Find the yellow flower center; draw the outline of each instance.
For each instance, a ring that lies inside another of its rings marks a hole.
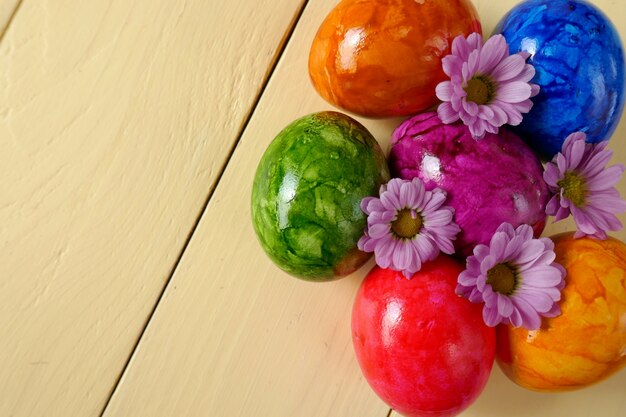
[[[565,173],[565,175],[563,179],[557,182],[557,186],[563,190],[563,196],[572,202],[575,206],[579,207],[584,206],[587,194],[587,186],[583,177],[575,172],[570,171]]]
[[[391,224],[391,229],[396,236],[401,238],[410,239],[417,235],[421,229],[423,224],[422,216],[407,208],[405,208],[398,212],[395,220]]]
[[[467,100],[475,103],[478,105],[488,104],[495,96],[496,85],[486,76],[475,76],[467,82],[467,85],[464,89],[467,94]]]
[[[487,273],[487,284],[491,285],[493,291],[506,295],[512,294],[516,287],[517,283],[516,273],[512,267],[505,263],[494,265]]]

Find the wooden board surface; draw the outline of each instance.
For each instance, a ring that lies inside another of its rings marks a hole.
[[[0,41],[7,27],[15,13],[18,7],[22,0],[0,0]]]
[[[154,0],[64,1],[24,0],[0,45],[0,291],[0,417],[96,416],[101,412],[195,224],[280,49],[280,45],[303,4],[301,0],[233,0],[216,14],[216,2]]]
[[[306,66],[309,45],[321,19],[333,5],[333,0],[310,0],[308,5],[248,127],[154,316],[106,412],[105,417],[146,415],[153,416],[336,416],[385,417],[389,408],[373,394],[362,378],[352,351],[349,320],[353,296],[363,276],[363,272],[340,281],[318,285],[291,278],[271,264],[257,243],[250,220],[250,197],[252,178],[261,154],[282,127],[301,115],[329,108],[310,87]]]
[[[332,108],[318,97],[308,81],[306,66],[309,45],[325,14],[334,6],[336,0],[236,0],[215,5],[214,0],[63,1],[25,0],[0,46],[0,236],[0,416],[93,416],[103,410],[106,417],[217,416],[333,416],[386,417],[390,409],[374,395],[361,375],[352,350],[349,321],[354,294],[372,263],[346,279],[324,285],[294,280],[273,265],[259,247],[250,222],[250,192],[255,168],[266,146],[285,125],[304,114]],[[616,416],[625,406],[626,371],[589,390],[557,396],[532,393],[518,388],[495,370],[484,394],[463,416]],[[221,179],[220,173],[281,43],[305,2],[307,7]],[[516,1],[475,0],[486,34]],[[626,34],[626,11],[619,0],[595,0],[613,19],[622,35]],[[386,148],[390,134],[400,120],[361,120]],[[187,247],[185,242],[218,179],[218,184]],[[615,139],[616,159],[626,163],[626,149]],[[570,222],[549,226],[546,234],[571,228]],[[0,0],[0,26],[9,0]],[[615,136],[626,137],[626,122],[622,122]],[[626,196],[626,180],[619,187]]]
[[[308,79],[306,66],[308,49],[317,27],[335,2],[331,0],[311,0],[226,171],[176,272],[106,412],[105,417],[135,416],[144,413],[151,416],[185,415],[256,416],[387,416],[389,410],[372,392],[360,374],[351,346],[349,323],[353,296],[368,267],[339,282],[317,285],[293,279],[271,264],[257,243],[250,223],[249,198],[253,174],[259,159],[272,138],[290,121],[305,114],[330,108],[315,93]],[[548,414],[524,412],[523,402],[533,397],[496,374],[482,402],[475,406],[469,415],[501,416],[499,404],[510,404],[504,410],[517,410],[518,415],[560,415],[558,405],[547,407]],[[514,1],[495,2],[486,0],[476,2],[487,34]],[[616,410],[624,402],[616,396],[616,388],[626,375],[621,375],[610,387],[589,392],[601,396],[604,410]],[[361,119],[385,147],[398,120],[377,121]],[[540,404],[586,403],[592,394],[582,397],[550,397]],[[571,228],[568,223],[548,230]],[[626,161],[626,152],[620,152],[619,159]],[[613,4],[611,11],[617,12],[620,6]],[[624,135],[624,122],[617,135]],[[509,393],[517,397],[507,403]],[[575,413],[576,405],[565,408]],[[626,183],[622,182],[622,192],[626,191]]]

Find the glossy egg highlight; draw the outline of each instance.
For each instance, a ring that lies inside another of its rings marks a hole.
[[[489,377],[495,355],[495,330],[485,325],[482,319],[482,307],[456,295],[455,290],[458,274],[465,268],[453,258],[443,255],[427,264],[409,280],[400,272],[375,267],[364,280],[356,296],[352,316],[352,335],[355,352],[363,374],[374,391],[394,410],[408,417],[447,417],[456,415],[472,404],[482,391]]]
[[[538,158],[524,142],[509,130],[502,128],[498,134],[488,134],[481,140],[473,139],[467,127],[460,123],[448,125],[443,124],[435,113],[423,113],[405,121],[393,133],[389,162],[392,176],[407,179],[419,178],[424,181],[427,189],[439,188],[447,192],[446,204],[455,209],[455,220],[461,229],[454,244],[458,255],[469,256],[477,244],[488,244],[494,232],[505,221],[516,227],[522,224],[530,224],[538,237],[546,224],[545,207],[549,198],[549,192],[543,178],[543,168]]]
[[[578,389],[597,382],[615,373],[626,365],[626,244],[612,238],[602,241],[589,238],[573,239],[573,232],[552,237],[555,242],[556,261],[565,267],[567,275],[560,305],[563,314],[555,318],[544,319],[541,329],[534,332],[502,325],[498,327],[498,363],[508,377],[516,383],[531,390],[548,392]]]
[[[389,180],[388,168],[381,148],[367,129],[350,117],[336,112],[323,112],[306,116],[291,123],[276,137],[264,153],[256,172],[252,193],[252,217],[255,230],[262,247],[273,261],[282,269],[297,277],[314,281],[324,281],[350,274],[367,261],[370,255],[359,251],[356,245],[366,226],[366,218],[360,207],[361,200],[368,196],[377,196],[380,185]]]
[[[329,14],[320,27],[312,43],[309,58],[309,73],[314,86],[321,96],[333,105],[353,113],[369,117],[380,117],[410,115],[429,108],[437,102],[434,87],[445,78],[441,65],[441,59],[450,53],[452,41],[457,35],[467,36],[473,32],[481,33],[481,28],[476,11],[469,0],[342,0]]]
[[[544,157],[549,159],[560,150],[566,137],[573,132],[582,131],[587,133],[589,143],[596,143],[610,138],[620,119],[624,105],[624,86],[625,80],[623,47],[618,33],[608,17],[590,2],[576,0],[527,0],[514,7],[498,24],[495,32],[503,34],[509,44],[511,53],[523,51],[530,53],[529,63],[535,66],[536,72],[533,82],[541,87],[540,93],[532,99],[534,106],[515,131]]]

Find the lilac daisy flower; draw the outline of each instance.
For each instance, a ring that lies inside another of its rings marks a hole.
[[[586,143],[586,134],[582,132],[576,132],[567,137],[560,152],[546,166],[544,173],[544,179],[553,195],[546,208],[546,214],[556,217],[555,221],[559,221],[572,214],[578,229],[574,237],[591,236],[600,239],[607,239],[607,231],[618,231],[623,227],[616,214],[626,211],[626,204],[615,187],[624,171],[624,166],[620,164],[605,168],[612,155],[612,151],[606,149],[607,142],[592,144]]]
[[[437,97],[443,102],[438,108],[438,114],[443,123],[450,124],[460,119],[468,126],[474,139],[482,139],[486,132],[497,133],[500,127],[505,124],[516,126],[522,122],[522,113],[528,113],[534,103],[529,99],[539,93],[539,85],[529,83],[536,73],[534,67],[525,61],[530,55],[525,52],[509,55],[509,48],[503,35],[492,36],[483,46],[482,35],[473,32],[466,40],[463,36],[457,36],[452,42],[452,54],[443,58],[443,70],[450,77],[449,81],[441,82],[436,88]]]
[[[474,250],[474,255],[467,258],[467,268],[459,275],[456,293],[465,297],[474,303],[484,302],[483,318],[486,324],[492,327],[502,323],[509,323],[515,327],[522,326],[529,330],[535,330],[541,327],[541,317],[555,317],[560,315],[559,301],[561,297],[561,290],[564,286],[565,269],[555,262],[554,242],[547,238],[533,239],[533,229],[528,225],[521,225],[515,230],[511,224],[503,223],[497,230],[491,239],[489,246],[482,244],[477,245]]]
[[[380,187],[380,198],[367,197],[362,200],[361,208],[368,217],[364,236],[358,242],[359,249],[365,252],[374,252],[377,265],[381,267],[403,272],[404,276],[410,279],[414,273],[420,270],[423,263],[435,259],[441,251],[447,254],[454,253],[453,242],[460,229],[453,219],[454,209],[443,205],[447,194],[438,188],[428,192],[419,178],[411,180],[395,179]]]

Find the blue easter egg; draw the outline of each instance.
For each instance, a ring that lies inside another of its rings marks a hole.
[[[595,143],[609,139],[617,126],[624,106],[624,86],[625,80],[623,48],[618,33],[607,17],[594,6],[584,1],[574,0],[526,0],[513,8],[498,24],[495,33],[501,33],[507,40],[511,54],[526,50],[531,56],[528,61],[536,68],[536,76],[532,81],[541,87],[540,93],[532,99],[534,105],[530,113],[525,115],[522,124],[513,129],[544,158],[550,158],[560,150],[567,135],[577,131],[586,132],[589,143]]]

